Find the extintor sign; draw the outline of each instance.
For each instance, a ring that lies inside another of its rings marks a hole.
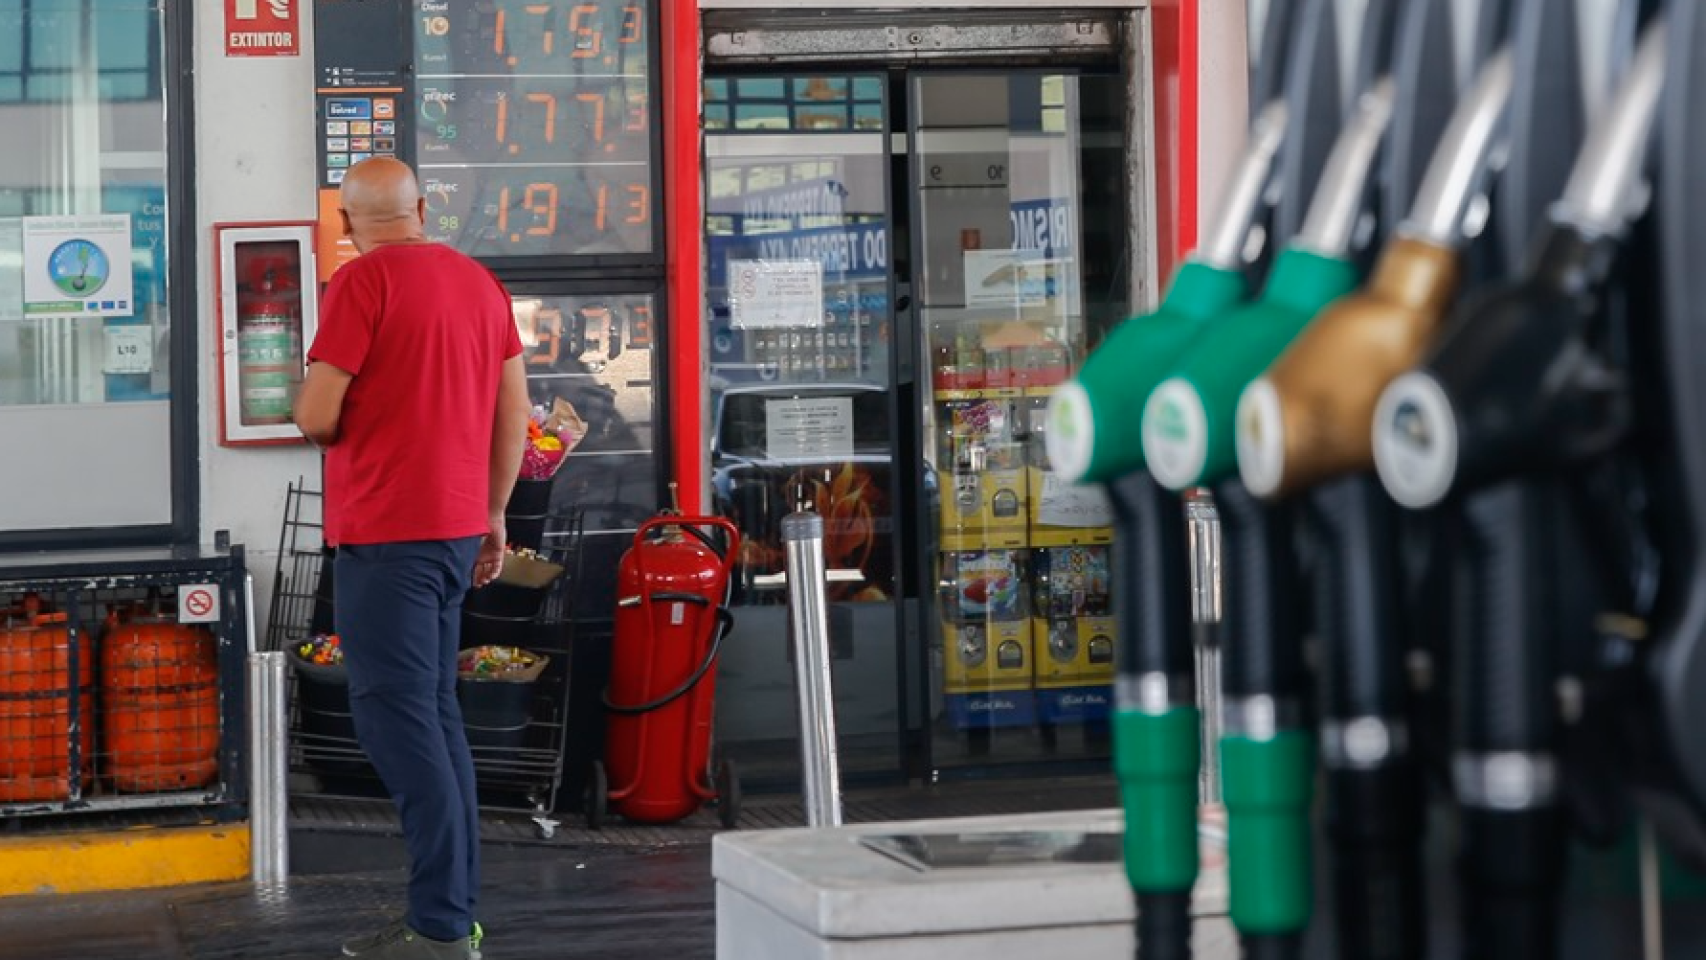
[[[298,56],[300,52],[299,5],[302,0],[225,0],[226,53],[227,57],[269,57]]]

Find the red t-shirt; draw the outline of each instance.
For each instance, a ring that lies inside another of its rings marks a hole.
[[[325,539],[333,545],[453,539],[487,533],[491,443],[502,364],[522,351],[507,292],[491,273],[469,257],[440,244],[422,243],[382,245],[339,269],[323,293],[319,328],[308,356],[354,375],[342,405],[337,439],[325,457]]]

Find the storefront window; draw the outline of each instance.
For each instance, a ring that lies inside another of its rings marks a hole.
[[[162,524],[171,521],[170,398],[166,109],[163,79],[163,8],[150,0],[0,0],[0,128],[6,132],[0,155],[0,446],[35,451],[21,469],[9,469],[0,501],[0,530],[36,530],[72,527]],[[123,463],[125,495],[114,497],[105,469]],[[87,450],[100,447],[104,464],[89,461]],[[30,495],[41,489],[60,492],[50,499]]]

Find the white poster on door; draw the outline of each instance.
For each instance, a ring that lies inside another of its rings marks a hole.
[[[771,460],[843,461],[853,455],[853,403],[850,397],[775,399],[766,402],[766,451]]]
[[[728,266],[729,297],[732,327],[739,329],[820,327],[824,324],[823,264],[814,260],[730,260]]]
[[[1055,295],[1059,262],[1045,258],[1042,252],[1034,250],[998,250],[969,250],[964,252],[964,298],[966,308],[1036,306],[1048,303]]]
[[[133,269],[131,255],[131,219],[129,214],[106,214],[102,215],[23,217],[23,290],[25,315],[32,317],[127,317],[133,315]]]
[[[1037,523],[1042,526],[1059,527],[1098,528],[1112,525],[1114,517],[1111,504],[1100,484],[1081,484],[1070,482],[1049,470],[1042,474],[1043,482],[1037,509]]]

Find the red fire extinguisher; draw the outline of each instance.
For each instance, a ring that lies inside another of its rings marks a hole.
[[[290,422],[292,387],[301,376],[301,322],[300,291],[290,279],[289,266],[281,258],[255,256],[250,265],[250,280],[240,288],[237,319],[238,369],[241,417],[246,425],[281,424]]]
[[[717,800],[722,825],[732,828],[738,816],[739,788],[733,765],[725,760],[712,771],[711,740],[717,655],[734,619],[725,604],[740,538],[736,526],[725,518],[663,515],[644,522],[619,567],[611,674],[604,702],[608,715],[605,760],[594,767],[586,814],[589,826],[598,827],[607,809],[639,823],[670,823],[694,814],[706,801]],[[721,530],[727,540],[720,544],[707,530]]]

